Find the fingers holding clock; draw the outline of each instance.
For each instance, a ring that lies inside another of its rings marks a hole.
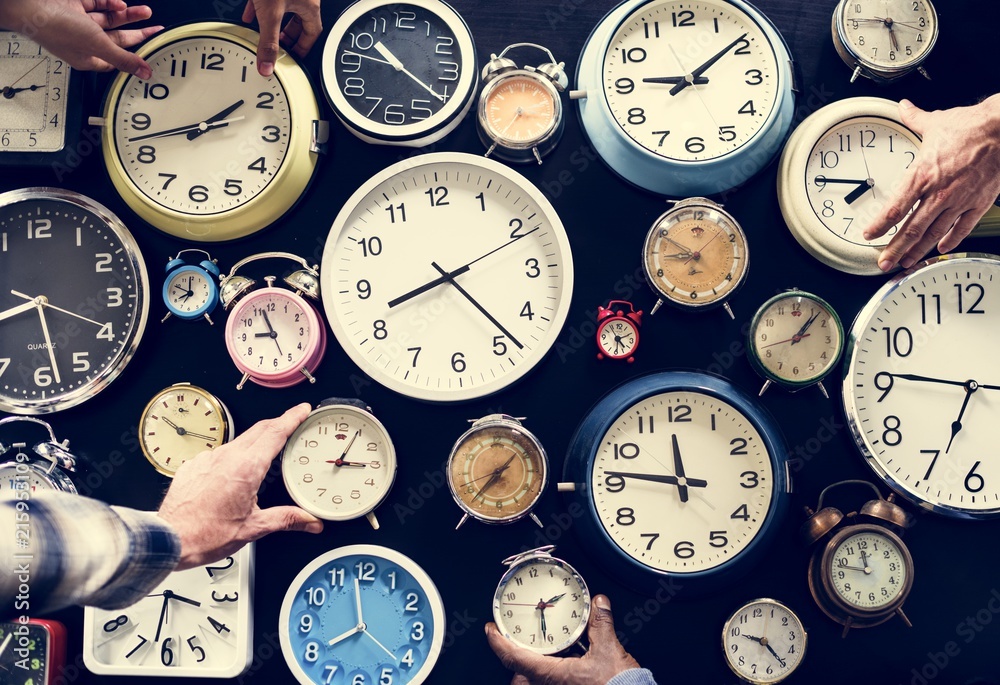
[[[290,50],[301,57],[305,56],[314,45],[322,30],[319,0],[248,0],[242,18],[245,23],[249,23],[256,19],[259,25],[260,37],[257,53],[258,72],[265,77],[269,77],[273,72],[281,43],[286,44]],[[286,13],[295,15],[282,32],[281,22]]]

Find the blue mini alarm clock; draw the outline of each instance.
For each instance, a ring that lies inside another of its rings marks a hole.
[[[720,194],[741,184],[763,169],[779,151],[793,121],[795,88],[791,56],[780,33],[765,15],[744,0],[626,0],[604,17],[588,38],[578,63],[576,89],[569,96],[579,101],[581,124],[594,149],[617,175],[647,191],[675,198]]]
[[[579,520],[578,533],[613,576],[643,592],[654,593],[667,581],[676,581],[685,594],[706,592],[739,577],[755,563],[776,533],[787,508],[791,487],[784,440],[773,418],[740,389],[721,377],[695,372],[667,371],[643,376],[622,384],[599,401],[584,418],[571,441],[559,491],[571,493],[587,513]]]
[[[403,554],[384,547],[369,545],[353,545],[332,550],[315,559],[296,576],[286,594],[281,609],[279,625],[282,652],[291,671],[301,685],[352,685],[356,683],[404,685],[416,685],[426,681],[440,654],[446,628],[443,602],[433,582],[420,566]]]
[[[219,303],[219,288],[216,280],[221,272],[216,263],[206,251],[197,249],[185,249],[169,260],[166,266],[167,276],[163,286],[162,294],[168,313],[161,321],[165,321],[172,315],[184,320],[194,320],[203,317],[213,326],[210,315]],[[206,258],[196,263],[189,263],[182,259],[182,255],[189,252],[200,253]]]

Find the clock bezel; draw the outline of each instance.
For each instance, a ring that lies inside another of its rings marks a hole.
[[[599,540],[605,553],[597,556],[597,561],[610,573],[638,591],[652,594],[676,581],[687,596],[696,596],[731,583],[749,571],[778,535],[781,522],[788,508],[792,488],[787,446],[778,424],[762,405],[757,404],[747,393],[722,377],[702,372],[678,370],[655,372],[624,382],[606,394],[589,410],[571,438],[564,467],[563,482],[573,485],[571,497],[586,513],[579,521],[578,534],[589,549]],[[691,572],[663,571],[643,563],[625,552],[606,530],[596,506],[591,481],[597,452],[606,433],[631,407],[653,396],[669,392],[689,392],[703,394],[725,403],[739,412],[757,431],[768,454],[774,480],[768,510],[755,535],[739,552],[712,568]]]
[[[848,337],[843,358],[842,401],[847,424],[855,444],[862,458],[880,479],[894,492],[921,509],[951,518],[970,520],[985,520],[1000,517],[1000,506],[987,509],[971,509],[947,504],[943,502],[933,502],[910,490],[897,480],[867,443],[858,412],[854,394],[856,358],[859,350],[858,339],[862,339],[872,319],[896,291],[912,279],[920,277],[926,268],[941,264],[957,266],[962,263],[976,264],[986,262],[1000,269],[1000,256],[977,252],[966,252],[941,255],[924,260],[899,273],[881,287],[857,314]]]
[[[148,318],[150,294],[150,281],[147,269],[137,242],[123,222],[106,207],[84,195],[64,189],[49,187],[32,187],[0,193],[0,209],[22,202],[49,201],[65,203],[89,214],[105,228],[112,231],[121,244],[131,268],[136,274],[136,313],[127,340],[123,342],[115,356],[92,380],[56,397],[35,401],[0,396],[0,410],[11,413],[34,415],[53,413],[76,406],[97,395],[119,376],[134,356],[145,331]]]
[[[352,134],[367,143],[413,147],[421,147],[436,142],[456,129],[470,110],[478,85],[478,63],[474,41],[470,28],[458,12],[443,0],[357,0],[343,11],[332,26],[322,49],[322,86],[328,102],[341,122]],[[362,115],[347,101],[337,80],[337,51],[344,36],[353,24],[367,12],[388,5],[412,5],[423,9],[441,19],[453,33],[462,59],[460,75],[455,93],[443,107],[425,120],[408,124],[396,125],[377,122]]]
[[[318,101],[308,76],[292,55],[281,49],[275,61],[273,75],[284,92],[289,107],[288,140],[287,150],[280,166],[268,182],[253,198],[230,209],[208,214],[187,213],[166,207],[154,201],[132,178],[122,162],[118,149],[116,126],[119,103],[134,75],[119,72],[109,87],[102,105],[102,149],[106,168],[113,185],[126,204],[146,223],[173,237],[196,242],[223,242],[245,237],[269,227],[293,208],[300,201],[311,182],[318,162],[318,144],[316,128],[323,124]],[[181,24],[159,33],[144,42],[135,52],[143,58],[185,41],[206,38],[229,42],[252,53],[256,52],[259,34],[245,26],[219,21]]]

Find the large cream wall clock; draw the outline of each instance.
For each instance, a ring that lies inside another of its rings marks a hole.
[[[295,204],[310,182],[327,130],[308,77],[290,55],[281,51],[272,76],[265,78],[257,74],[255,53],[259,34],[245,27],[219,22],[186,24],[156,35],[137,51],[152,66],[153,76],[148,82],[123,73],[114,80],[104,102],[102,124],[103,155],[113,184],[127,204],[144,220],[174,237],[211,243],[243,237],[271,225]]]

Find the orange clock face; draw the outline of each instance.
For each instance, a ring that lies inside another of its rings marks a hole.
[[[493,137],[506,141],[523,144],[542,139],[556,125],[556,107],[552,94],[534,78],[529,76],[513,76],[505,79],[488,94],[485,110],[486,120]]]

